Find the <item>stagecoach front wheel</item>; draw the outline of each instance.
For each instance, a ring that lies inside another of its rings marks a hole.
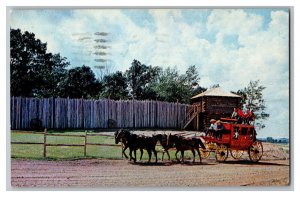
[[[248,152],[250,160],[253,162],[258,162],[261,158],[263,154],[263,146],[261,142],[257,141],[255,141],[249,148]]]
[[[243,156],[244,151],[242,150],[237,150],[231,149],[230,152],[231,156],[235,159],[237,159],[241,158],[242,154]]]
[[[200,150],[201,158],[204,159],[208,158],[210,154],[209,147],[206,143],[204,145],[206,149],[205,150],[202,148],[200,148]]]
[[[228,156],[228,150],[227,146],[226,146],[222,144],[223,145],[217,146],[215,153],[216,159],[216,160],[220,162],[222,162],[226,160]]]

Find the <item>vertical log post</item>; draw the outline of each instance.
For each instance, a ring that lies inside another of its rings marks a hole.
[[[44,131],[44,143],[43,141],[44,144],[43,157],[46,158],[46,140],[47,132],[47,128],[45,128]]]
[[[197,111],[196,120],[196,128],[198,132],[199,130],[199,113]]]
[[[84,158],[86,158],[86,150],[87,146],[86,148],[87,144],[87,130],[85,130],[85,134],[84,147]]]

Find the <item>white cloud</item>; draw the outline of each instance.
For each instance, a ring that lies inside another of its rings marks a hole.
[[[207,26],[209,31],[217,32],[221,32],[220,31],[224,34],[233,34],[233,33],[241,35],[248,35],[254,33],[258,30],[262,28],[262,17],[257,15],[252,14],[248,14],[244,11],[240,9],[232,9],[228,10],[224,9],[215,9],[217,10],[213,10],[209,17],[207,22]]]

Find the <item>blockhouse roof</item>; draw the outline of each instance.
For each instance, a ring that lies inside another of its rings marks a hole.
[[[212,88],[206,91],[192,97],[192,99],[193,99],[206,96],[215,96],[230,97],[235,97],[239,98],[242,97],[236,94],[234,94],[230,92],[226,92],[222,89],[219,87],[216,88]]]

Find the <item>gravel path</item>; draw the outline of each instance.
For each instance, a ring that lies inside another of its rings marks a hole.
[[[179,187],[191,187],[232,186],[287,186],[289,183],[289,160],[273,160],[267,161],[263,160],[258,163],[254,164],[246,160],[238,161],[234,161],[230,159],[224,163],[217,163],[214,159],[204,160],[202,164],[198,163],[192,164],[190,160],[183,164],[169,161],[160,162],[157,164],[150,164],[143,162],[134,164],[125,160],[108,160],[96,159],[86,160],[64,161],[25,160],[24,160],[11,159],[11,183],[12,187],[47,187],[66,188],[87,187],[91,188],[95,187],[110,188],[114,187],[123,188],[151,187],[176,189]]]

